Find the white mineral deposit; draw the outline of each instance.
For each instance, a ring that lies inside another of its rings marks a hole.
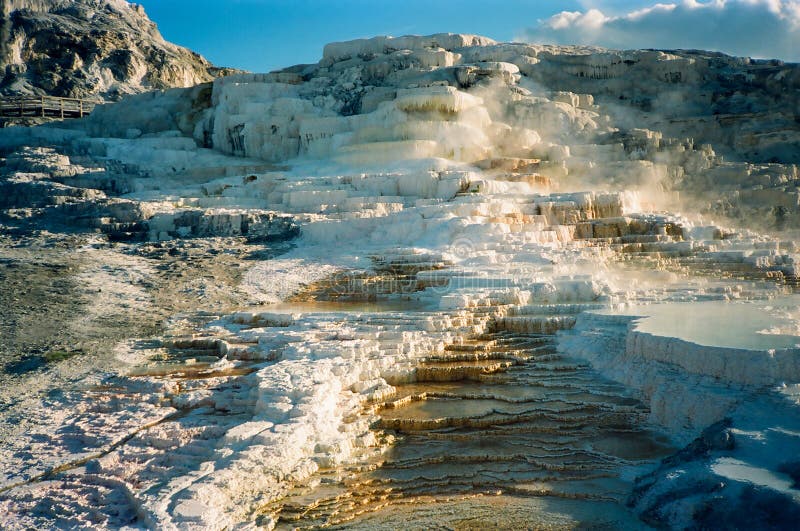
[[[211,72],[205,60],[163,40],[143,13],[122,0],[78,0],[75,9],[120,12],[128,24],[152,26],[129,68],[144,71],[156,44],[184,65],[156,77],[102,75],[98,92],[140,93],[97,107],[86,118],[0,128],[0,283],[0,373],[0,528],[244,529],[377,528],[792,528],[800,519],[800,204],[798,188],[800,153],[800,66],[699,51],[626,50],[497,42],[484,36],[453,34],[362,39],[325,45],[319,62],[267,73]],[[31,29],[19,22],[11,56],[24,56]],[[38,80],[32,67],[13,82],[31,90]],[[29,18],[43,2],[25,2]]]

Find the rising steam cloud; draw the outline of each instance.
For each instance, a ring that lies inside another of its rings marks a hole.
[[[661,3],[619,16],[609,16],[597,8],[584,11],[563,11],[526,30],[521,39],[536,43],[569,44],[584,44],[623,49],[640,48],[671,48],[715,50],[735,55],[765,58],[777,58],[789,61],[800,61],[800,0],[718,0],[702,3],[692,0],[685,0],[679,3]]]

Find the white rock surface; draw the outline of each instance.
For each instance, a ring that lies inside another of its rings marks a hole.
[[[703,428],[736,411],[743,425],[753,420],[751,410],[737,409],[746,397],[768,395],[771,387],[800,378],[796,350],[739,352],[635,331],[627,317],[585,312],[622,304],[776,298],[797,283],[797,242],[724,227],[697,214],[711,202],[697,191],[710,181],[715,201],[723,188],[766,207],[775,198],[768,192],[744,194],[742,182],[786,186],[796,175],[796,153],[781,143],[781,164],[726,163],[709,147],[657,128],[659,117],[643,117],[634,129],[609,99],[639,88],[649,97],[669,85],[699,86],[706,72],[754,66],[740,60],[648,51],[623,52],[499,43],[473,36],[445,34],[427,37],[377,38],[328,45],[320,63],[269,74],[230,76],[203,87],[137,96],[71,125],[0,134],[0,144],[16,151],[7,187],[30,202],[55,193],[38,193],[37,183],[57,180],[70,191],[63,211],[81,213],[112,235],[153,240],[238,233],[262,237],[296,238],[295,248],[282,257],[253,264],[241,283],[258,302],[277,303],[305,291],[335,301],[384,301],[402,305],[385,311],[340,307],[240,309],[139,355],[171,360],[112,378],[102,403],[77,393],[64,402],[74,413],[45,400],[36,412],[58,429],[26,434],[0,451],[4,471],[2,504],[10,526],[49,525],[47,517],[27,513],[37,497],[51,497],[76,514],[70,524],[85,525],[92,484],[103,483],[108,499],[124,499],[141,524],[158,528],[227,527],[275,521],[264,509],[327,467],[362,464],[386,448],[370,426],[378,417],[369,406],[393,396],[397,386],[423,379],[425,361],[487,333],[558,335],[561,352],[589,360],[598,371],[626,384],[649,408],[650,422],[680,444],[693,440]],[[61,466],[77,478],[61,495],[46,473]],[[700,132],[727,150],[734,146],[717,128]],[[118,197],[80,198],[86,182]],[[98,172],[74,169],[81,156],[97,164]],[[61,151],[28,151],[21,146],[55,144]],[[778,429],[770,416],[758,429]],[[792,76],[797,67],[775,66]],[[683,213],[664,213],[678,204]]]

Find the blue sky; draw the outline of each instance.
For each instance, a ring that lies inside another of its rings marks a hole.
[[[323,45],[329,42],[379,35],[427,34],[441,32],[461,32],[482,34],[499,40],[508,41],[521,34],[525,28],[564,9],[581,9],[581,3],[577,1],[525,0],[346,0],[331,1],[319,0],[137,0],[159,27],[166,39],[199,52],[215,64],[243,68],[253,71],[265,71],[294,64],[317,62],[321,56]]]
[[[313,63],[320,59],[324,43],[378,35],[428,34],[440,32],[476,33],[501,41],[522,40],[539,42],[594,44],[622,48],[707,48],[736,54],[796,60],[794,50],[799,50],[800,0],[704,0],[672,0],[675,4],[636,0],[219,0],[135,0],[143,5],[166,39],[199,52],[216,65],[236,67],[257,72],[263,72],[300,63]],[[742,31],[726,31],[730,26],[747,28]]]

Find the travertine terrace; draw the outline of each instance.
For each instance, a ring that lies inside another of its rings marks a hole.
[[[5,160],[1,185],[4,229],[19,241],[49,249],[70,239],[58,256],[70,263],[46,274],[73,283],[82,300],[71,314],[53,316],[70,335],[103,338],[104,317],[138,325],[113,341],[87,340],[80,353],[52,347],[16,360],[13,375],[7,370],[0,448],[0,523],[7,528],[54,526],[189,528],[278,527],[470,527],[491,521],[502,527],[587,525],[709,527],[765,521],[787,526],[799,516],[800,336],[798,305],[798,86],[800,67],[694,51],[612,50],[499,43],[474,35],[441,34],[424,37],[381,37],[326,45],[321,61],[266,74],[237,74],[195,87],[136,95],[99,109],[83,120],[0,131]],[[34,268],[10,242],[6,261]]]

